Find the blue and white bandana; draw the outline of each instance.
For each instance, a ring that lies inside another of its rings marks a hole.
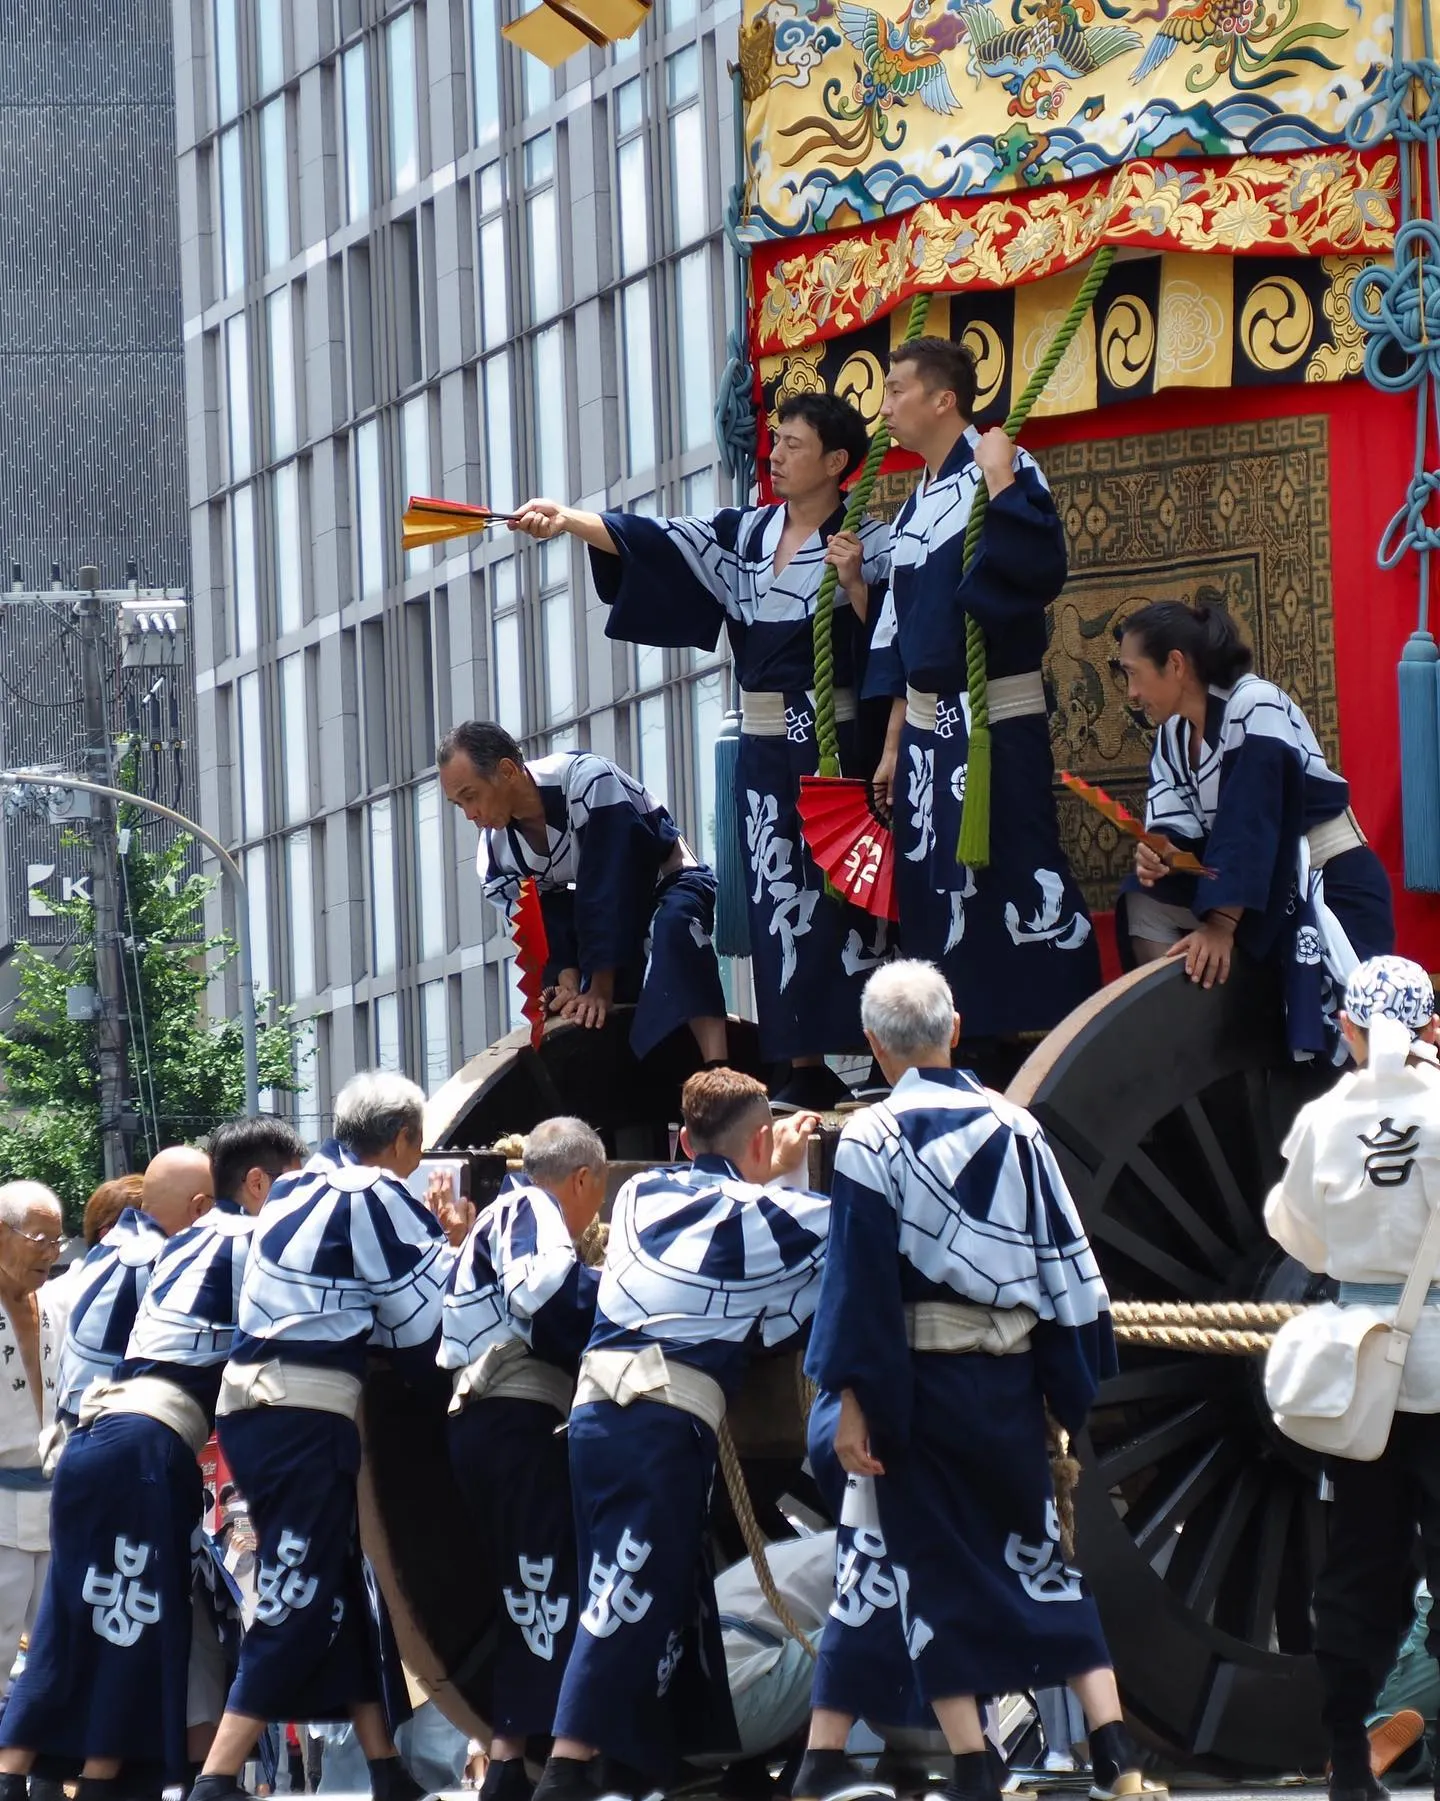
[[[1412,1038],[1428,1025],[1435,1012],[1435,995],[1430,977],[1418,963],[1395,955],[1381,955],[1362,962],[1350,976],[1345,992],[1344,1011],[1354,1025],[1367,1030],[1375,1018],[1387,1018],[1406,1027]]]

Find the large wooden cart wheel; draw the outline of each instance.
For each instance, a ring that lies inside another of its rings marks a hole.
[[[1076,1499],[1080,1560],[1096,1593],[1125,1701],[1142,1725],[1187,1761],[1250,1771],[1320,1770],[1325,1756],[1308,1605],[1326,1531],[1316,1463],[1275,1432],[1262,1396],[1260,1359],[1121,1347],[1119,1375],[1103,1386],[1080,1457],[1085,1470]],[[1266,1235],[1261,1210],[1281,1170],[1280,1145],[1300,1105],[1336,1079],[1331,1067],[1293,1062],[1284,1043],[1279,995],[1268,972],[1238,965],[1226,986],[1201,991],[1172,963],[1135,971],[1066,1019],[1023,1066],[1008,1092],[1041,1120],[1074,1195],[1113,1299],[1302,1301],[1318,1285]]]

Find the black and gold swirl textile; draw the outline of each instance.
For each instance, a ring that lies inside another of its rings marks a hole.
[[[1055,764],[1100,783],[1137,813],[1143,814],[1152,732],[1129,708],[1115,660],[1114,625],[1156,599],[1219,603],[1231,612],[1256,654],[1256,669],[1291,695],[1310,718],[1328,758],[1338,764],[1338,711],[1332,614],[1329,419],[1322,415],[1196,426],[1158,434],[1094,440],[1052,447],[1039,454],[1065,527],[1070,559],[1070,579],[1051,613],[1046,673]],[[1063,842],[1091,907],[1109,909],[1130,862],[1130,848],[1114,828],[1056,784]],[[891,517],[913,484],[912,475],[889,475],[878,484],[872,511]]]
[[[1360,271],[1378,260],[1372,257],[1268,258],[1168,254],[1126,259],[1115,264],[1033,416],[1079,413],[1177,388],[1242,388],[1294,382],[1331,382],[1355,376],[1362,370],[1363,340],[1350,308],[1350,292]],[[1085,273],[1078,270],[1005,290],[931,296],[928,330],[966,342],[976,357],[981,418],[1003,417],[1064,317]],[[832,388],[854,400],[872,426],[879,413],[885,362],[906,315],[902,309],[844,336],[759,360],[766,416],[790,395]]]

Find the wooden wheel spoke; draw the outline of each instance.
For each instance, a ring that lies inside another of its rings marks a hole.
[[[1233,1263],[1235,1253],[1204,1220],[1199,1212],[1146,1152],[1137,1149],[1129,1155],[1126,1166],[1130,1175],[1144,1190],[1147,1198],[1194,1248],[1197,1257],[1218,1278],[1224,1275]]]
[[[1207,1446],[1198,1458],[1186,1468],[1179,1478],[1152,1502],[1150,1492],[1126,1517],[1126,1524],[1138,1548],[1153,1552],[1173,1530],[1183,1525],[1191,1513],[1233,1475],[1241,1461],[1241,1452],[1232,1440],[1220,1439]]]
[[[1175,1452],[1198,1440],[1223,1438],[1226,1422],[1224,1411],[1209,1400],[1200,1400],[1182,1409],[1101,1455],[1098,1460],[1098,1471],[1102,1480],[1112,1488],[1156,1465]]]
[[[1138,1403],[1210,1394],[1233,1379],[1234,1372],[1226,1368],[1224,1360],[1161,1351],[1154,1362],[1132,1363],[1128,1354],[1126,1368],[1102,1382],[1096,1404],[1097,1409],[1128,1406]]]
[[[1230,1575],[1235,1554],[1251,1516],[1261,1499],[1261,1484],[1253,1466],[1243,1472],[1224,1500],[1217,1519],[1194,1565],[1185,1598],[1188,1606],[1202,1618],[1210,1618],[1225,1579]]]
[[[1143,1234],[1106,1213],[1089,1223],[1091,1240],[1103,1243],[1147,1272],[1163,1290],[1168,1289],[1171,1295],[1188,1300],[1211,1299],[1216,1291],[1216,1281],[1197,1272],[1177,1256],[1163,1249]]]
[[[1286,1558],[1287,1536],[1296,1498],[1289,1482],[1277,1480],[1272,1486],[1266,1502],[1252,1578],[1252,1591],[1246,1637],[1253,1643],[1267,1647]]]
[[[1264,1234],[1256,1209],[1248,1204],[1237,1175],[1204,1108],[1198,1099],[1192,1098],[1184,1103],[1181,1110],[1239,1247],[1245,1248],[1257,1242]]]

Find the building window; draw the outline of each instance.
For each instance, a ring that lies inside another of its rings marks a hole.
[[[391,22],[387,30],[390,98],[390,136],[392,192],[398,194],[415,186],[419,178],[419,156],[414,11],[407,11]]]
[[[234,645],[237,653],[253,651],[258,643],[258,610],[257,605],[253,489],[246,487],[235,490],[231,499],[231,540],[234,607]]]
[[[232,316],[226,323],[227,404],[229,413],[231,478],[237,481],[248,475],[252,467],[252,452],[247,325],[245,315],[241,313]]]
[[[322,1122],[319,1104],[320,1082],[318,1034],[318,1021],[313,1017],[295,1022],[293,1039],[295,1080],[297,1084],[294,1100],[296,1129],[307,1144],[316,1145],[322,1137]]]
[[[262,198],[266,269],[271,271],[282,267],[290,258],[289,185],[286,101],[283,95],[265,105],[259,116],[263,191]]]
[[[666,725],[666,703],[664,694],[655,694],[641,701],[638,707],[639,773],[644,786],[661,803],[668,806],[668,737]]]
[[[501,62],[496,13],[496,0],[472,0],[471,10],[472,30],[472,70],[475,117],[475,143],[482,147],[498,139],[500,128],[499,74]]]
[[[257,48],[257,65],[260,93],[269,93],[283,84],[285,76],[285,55],[283,29],[284,9],[283,0],[255,0],[255,13]]]
[[[638,645],[635,652],[636,670],[636,687],[642,691],[659,686],[665,680],[665,652],[658,646]]]
[[[532,316],[537,322],[552,317],[560,308],[560,280],[559,239],[553,134],[545,132],[525,144],[526,224],[530,269],[530,292]],[[525,58],[527,64],[537,59]]]
[[[524,730],[523,680],[520,654],[518,614],[513,612],[495,617],[493,631],[494,716],[506,731],[516,738],[522,737]]]
[[[670,168],[674,243],[684,246],[705,235],[707,215],[702,115],[699,98],[699,50],[693,45],[667,59],[667,96],[670,109]]]
[[[523,114],[528,118],[542,111],[552,103],[554,92],[554,79],[552,71],[537,57],[526,55],[521,58],[523,69]]]
[[[713,868],[716,854],[716,791],[714,745],[724,719],[725,706],[723,673],[718,670],[697,680],[692,687],[695,734],[695,748],[699,811],[699,831],[702,843],[701,855]],[[726,804],[733,804],[733,795],[726,795]]]
[[[348,253],[349,331],[351,358],[352,409],[356,414],[365,411],[375,404],[375,364],[371,267],[368,245],[357,245]]]
[[[271,294],[266,303],[270,354],[271,458],[279,459],[292,454],[297,445],[296,386],[293,354],[292,293],[291,288],[282,288]]]
[[[222,276],[223,293],[228,296],[240,293],[245,283],[244,231],[245,227],[241,139],[240,127],[236,126],[221,135],[219,146]]]
[[[576,711],[576,690],[573,621],[569,587],[542,599],[542,632],[544,643],[548,698],[548,715],[551,722],[568,717]]]
[[[272,988],[269,947],[269,916],[265,851],[263,846],[255,846],[244,853],[243,866],[246,889],[246,907],[250,941],[252,986],[261,994],[269,993]]]
[[[404,405],[401,410],[402,476],[402,497],[406,499],[412,495],[427,495],[430,491],[429,454],[429,403],[427,395],[422,394]],[[427,546],[406,555],[407,571],[426,568],[431,564],[431,552]]]
[[[422,985],[420,990],[422,1030],[424,1041],[424,1085],[428,1094],[434,1094],[450,1077],[450,1047],[447,985],[442,979]]]
[[[685,478],[682,489],[684,514],[689,517],[707,517],[716,511],[714,468],[710,467],[699,471]]]
[[[378,996],[373,1003],[376,1066],[381,1069],[399,1072],[402,1068],[399,1010],[397,997],[394,993]]]
[[[365,597],[382,594],[385,586],[384,553],[378,422],[372,419],[359,426],[354,433],[356,477],[356,515],[359,556],[359,593]]]
[[[630,276],[644,269],[649,261],[649,212],[646,176],[646,147],[643,135],[636,135],[620,145],[617,151],[621,275]]]
[[[214,17],[215,43],[216,114],[218,122],[223,123],[233,119],[240,110],[240,93],[237,0],[215,0]]]
[[[305,655],[301,652],[281,659],[279,665],[286,822],[297,825],[309,819],[311,809]]]
[[[316,993],[314,897],[310,832],[306,830],[294,834],[287,841],[286,846],[291,944],[292,999]]]
[[[491,507],[502,513],[510,510],[515,504],[509,353],[504,350],[484,364],[487,483],[486,500]]]
[[[632,477],[655,466],[655,436],[652,321],[648,280],[643,278],[620,291],[625,387],[627,472]]]
[[[276,470],[273,478],[277,624],[280,635],[299,631],[304,619],[301,528],[298,465],[292,462]]]
[[[346,51],[342,60],[342,72],[345,148],[347,219],[353,223],[369,212],[371,203],[365,49],[363,42]]]
[[[243,839],[257,838],[264,833],[264,762],[260,680],[258,672],[250,672],[241,676],[237,684],[239,733],[239,755],[241,778],[241,826]]]
[[[703,248],[681,259],[677,265],[676,280],[682,450],[701,450],[710,444],[714,436],[713,407],[712,347],[710,317],[710,253]]]
[[[565,496],[569,491],[566,463],[566,411],[562,327],[558,324],[537,335],[534,341],[534,392],[538,483],[541,494]]]
[[[679,27],[693,22],[696,15],[696,0],[665,0],[666,30],[673,30]]]
[[[498,214],[482,221],[479,227],[479,254],[482,348],[493,349],[507,340],[510,332],[505,224],[504,217]]]
[[[373,973],[378,976],[394,972],[397,960],[397,923],[395,889],[395,857],[392,804],[388,797],[371,803],[369,813]]]
[[[415,793],[415,862],[420,960],[424,961],[442,956],[447,948],[445,925],[445,872],[439,783],[432,779],[416,786]]]
[[[419,245],[416,217],[412,214],[393,223],[390,235],[393,264],[393,304],[395,327],[395,367],[397,385],[404,390],[423,379],[423,350]]]

